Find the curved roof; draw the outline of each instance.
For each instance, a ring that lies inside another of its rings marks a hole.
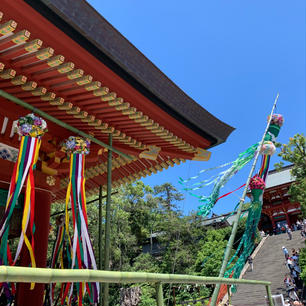
[[[198,104],[176,85],[132,44],[92,7],[86,1],[80,0],[24,0],[41,14],[62,30],[74,40],[144,95],[173,117],[206,139],[210,141],[210,147],[225,142],[227,138],[234,129],[234,128],[221,121],[215,117]]]
[[[18,98],[58,120],[80,131],[94,136],[96,140],[106,143],[110,133],[113,137],[113,148],[129,155],[129,159],[121,157],[114,153],[112,164],[112,182],[116,185],[134,181],[180,163],[186,160],[208,160],[210,155],[205,149],[224,142],[233,129],[210,114],[182,91],[89,5],[83,0],[61,0],[45,1],[33,0],[17,1],[3,0],[3,5],[0,14],[0,24],[3,30],[0,34],[0,88],[6,93]],[[51,122],[47,122],[49,131],[42,140],[40,171],[45,175],[53,175],[56,179],[56,183],[52,189],[58,199],[65,196],[69,170],[69,164],[60,148],[60,142],[71,134],[68,130]],[[98,187],[106,184],[106,173],[107,157],[100,145],[92,145],[90,155],[86,157],[86,186],[91,193],[95,193]],[[26,109],[1,97],[0,122],[5,127],[0,140],[6,145],[16,147],[18,143],[18,136],[11,132],[16,118],[27,113]]]

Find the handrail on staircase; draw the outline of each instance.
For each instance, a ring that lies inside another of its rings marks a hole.
[[[231,285],[238,284],[261,285],[265,286],[269,303],[270,306],[273,306],[271,290],[271,282],[267,281],[255,280],[238,279],[214,277],[195,276],[191,275],[170,274],[166,274],[139,272],[123,272],[111,271],[91,270],[81,269],[83,270],[63,269],[35,268],[26,267],[0,266],[0,282],[50,283],[81,282],[121,283],[156,283],[156,296],[157,306],[163,306],[163,298],[162,283],[178,283],[201,284],[224,284]]]

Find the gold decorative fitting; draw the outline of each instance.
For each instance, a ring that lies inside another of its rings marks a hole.
[[[109,106],[118,106],[122,104],[123,103],[123,99],[121,98],[117,98],[113,100],[109,100],[108,102]]]
[[[67,114],[75,115],[80,113],[80,108],[75,106],[73,107],[69,110],[66,111]]]
[[[108,94],[109,90],[110,89],[106,87],[102,87],[102,88],[97,89],[93,91],[93,95],[96,96],[102,96]]]
[[[106,123],[101,123],[101,125],[97,126],[94,127],[97,129],[107,129],[108,128],[108,124]]]
[[[193,158],[192,159],[192,160],[201,161],[208,161],[210,158],[211,154],[212,153],[204,149],[198,148],[197,147],[196,152]]]
[[[113,136],[115,136],[115,137],[120,135],[121,132],[117,130],[116,129],[113,133],[112,132]]]
[[[88,91],[91,91],[96,90],[101,87],[101,82],[97,81],[93,82],[83,87]]]
[[[54,186],[56,182],[56,180],[54,176],[47,176],[46,179],[46,183],[50,186]]]
[[[25,50],[28,52],[34,52],[39,49],[42,45],[42,40],[38,39],[36,39],[32,41],[25,44],[24,49]]]
[[[122,114],[127,115],[135,114],[137,110],[137,109],[133,107],[129,107],[131,108],[122,111]]]
[[[128,103],[124,103],[120,105],[115,107],[117,111],[118,109],[119,111],[122,110],[128,109],[130,106],[130,104]]]
[[[12,69],[8,68],[10,69],[6,69],[4,70],[0,73],[0,77],[3,79],[11,79],[15,77],[16,73],[16,71]]]
[[[92,82],[93,77],[91,75],[87,75],[85,76],[75,80],[76,84],[82,86],[80,85],[84,85]]]
[[[50,101],[49,103],[52,105],[63,105],[64,103],[64,99],[60,97],[59,97],[55,98],[55,99]]]
[[[55,99],[56,95],[55,93],[51,92],[47,92],[45,95],[41,96],[41,99],[44,101],[50,101]]]
[[[141,126],[145,126],[147,128],[153,125],[154,123],[155,122],[151,119],[149,119],[145,122],[140,124]]]
[[[64,102],[63,104],[58,106],[59,109],[62,110],[68,110],[72,108],[73,106],[73,104],[69,102]]]
[[[140,118],[138,119],[135,119],[135,122],[138,123],[143,123],[149,120],[149,117],[145,115]]]
[[[36,53],[35,57],[40,60],[44,60],[51,57],[54,53],[54,49],[50,47],[43,49],[39,51]]]
[[[141,112],[137,112],[134,114],[129,115],[129,118],[132,119],[137,119],[142,117],[143,115],[143,113]]]
[[[75,70],[74,70],[68,73],[67,76],[68,79],[72,80],[82,77],[82,76],[84,73],[85,72],[81,69],[77,69]]]
[[[58,55],[51,58],[51,59],[47,61],[47,65],[51,67],[55,67],[61,65],[64,61],[65,57],[61,55]]]
[[[0,26],[0,33],[3,37],[4,36],[12,32],[16,29],[17,25],[17,23],[13,20],[9,20],[9,21]]]
[[[18,75],[20,76],[17,76],[11,80],[11,83],[15,85],[22,85],[26,83],[27,79],[27,77],[23,75]]]
[[[57,71],[62,74],[67,73],[73,70],[73,69],[75,65],[73,62],[68,62],[66,63],[65,63],[61,65],[57,68]]]
[[[84,122],[93,122],[95,120],[95,116],[91,115],[89,115],[85,118],[80,120],[82,120]]]
[[[31,92],[33,94],[31,95],[37,96],[41,96],[46,94],[47,90],[45,87],[39,87],[37,88]]]
[[[92,122],[88,122],[88,125],[96,127],[99,126],[101,126],[102,122],[100,119],[96,119]]]
[[[28,40],[30,36],[30,32],[26,30],[22,30],[21,32],[17,33],[10,37],[10,41],[11,41],[17,45],[23,43],[27,40]]]
[[[84,119],[88,116],[88,112],[84,111],[81,111],[81,112],[73,116],[76,118]]]
[[[33,81],[30,81],[21,86],[22,89],[26,91],[30,91],[34,90],[37,86],[37,83]]]
[[[156,160],[158,156],[161,149],[162,148],[160,148],[156,146],[148,146],[147,149],[139,154],[139,158],[143,158],[152,160]]]
[[[107,101],[114,100],[117,96],[117,94],[113,92],[107,94],[106,95],[101,97],[102,102],[103,101]]]

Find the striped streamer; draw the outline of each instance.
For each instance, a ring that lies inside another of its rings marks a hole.
[[[96,263],[93,250],[88,231],[88,226],[86,202],[85,191],[85,179],[84,175],[85,161],[85,155],[83,154],[73,153],[75,154],[71,154],[70,163],[70,178],[66,198],[66,205],[65,228],[66,234],[70,248],[71,259],[70,264],[70,268],[75,269],[97,269]],[[75,289],[77,292],[77,302],[79,306],[82,306],[84,295],[87,292],[92,303],[97,303],[99,298],[99,287],[98,283],[76,283],[75,285],[72,283],[67,283],[62,290],[62,304],[66,302],[70,306],[73,302],[73,296],[75,296]],[[73,222],[73,234],[72,239],[70,239],[69,232],[69,217],[68,208],[70,202]]]
[[[0,222],[0,238],[1,242],[0,247],[0,263],[3,265],[15,265],[17,261],[24,243],[29,251],[32,267],[36,267],[35,257],[34,230],[35,195],[34,176],[33,171],[37,162],[39,150],[41,143],[40,139],[28,136],[22,136],[20,146],[17,162],[15,164],[10,184],[4,216]],[[10,223],[11,221],[13,212],[24,184],[25,182],[25,197],[22,221],[21,233],[14,260],[12,259],[8,244],[8,239]],[[34,289],[34,283],[31,284],[31,289]],[[30,238],[26,236],[30,234]]]
[[[261,177],[265,182],[266,180],[269,168],[270,160],[271,156],[269,155],[263,155],[261,161],[261,165],[258,176]]]
[[[50,268],[59,268],[63,269],[65,268],[64,264],[64,260],[65,238],[65,231],[64,222],[62,222],[62,218],[64,221],[64,216],[60,216],[57,220],[57,224],[58,226],[57,231],[56,238],[53,249],[52,256],[50,264]],[[50,287],[49,294],[44,298],[49,298],[49,305],[54,305],[54,293],[56,284],[51,282]]]

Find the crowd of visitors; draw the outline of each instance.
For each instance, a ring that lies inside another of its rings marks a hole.
[[[292,231],[300,231],[301,236],[306,239],[306,218],[303,220],[297,220],[296,223],[293,223],[290,228],[287,224],[280,225],[282,224],[278,223],[277,222],[277,226],[274,227],[273,230],[272,234],[276,235],[278,234],[285,233],[289,234],[288,235],[290,241],[292,238]]]
[[[287,268],[289,272],[285,275],[284,282],[288,296],[288,298],[286,301],[286,305],[304,305],[301,301],[303,292],[303,283],[300,277],[301,270],[299,266],[299,255],[301,251],[299,248],[298,250],[292,249],[290,253],[284,245],[282,248],[285,258],[285,263]],[[288,235],[290,240],[289,233]]]

